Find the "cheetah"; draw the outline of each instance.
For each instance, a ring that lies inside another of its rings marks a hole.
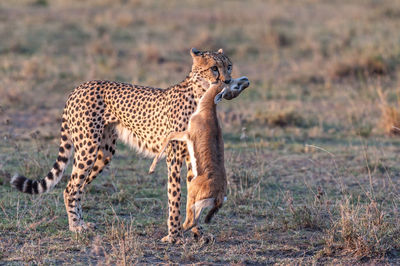
[[[165,139],[160,153],[154,159],[149,171],[150,174],[154,172],[156,165],[170,141],[176,140],[186,142],[194,176],[188,187],[186,214],[186,218],[183,224],[183,230],[186,231],[198,225],[199,218],[203,209],[209,207],[211,208],[205,218],[205,222],[209,223],[214,214],[218,212],[226,198],[227,180],[224,162],[224,147],[221,128],[217,117],[216,106],[222,99],[233,88],[244,86],[249,86],[249,81],[247,77],[242,77],[232,81],[230,85],[222,83],[214,84],[206,91],[199,102],[195,112],[191,115],[187,130],[182,132],[171,132]]]
[[[11,184],[20,191],[31,194],[39,194],[50,191],[60,180],[73,154],[73,165],[71,175],[63,195],[69,223],[69,231],[78,232],[94,228],[94,224],[84,222],[82,215],[82,195],[86,186],[94,180],[110,162],[115,152],[116,140],[120,139],[144,155],[153,156],[159,153],[164,136],[176,131],[183,131],[187,129],[190,117],[196,109],[198,103],[202,96],[213,83],[222,82],[230,85],[231,81],[232,62],[221,49],[216,52],[202,51],[192,48],[190,52],[193,61],[191,70],[184,80],[178,84],[164,89],[141,86],[118,82],[108,81],[90,81],[82,84],[75,88],[69,96],[62,114],[60,146],[57,159],[52,168],[44,178],[37,180],[33,180],[21,175],[16,175],[11,179]],[[166,152],[166,160],[168,172],[168,234],[161,241],[173,243],[180,239],[182,234],[180,209],[181,201],[181,182],[180,171],[185,161],[187,169],[187,183],[193,179],[193,173],[185,142],[172,141],[168,146]],[[223,97],[228,100],[237,97],[247,86],[242,86]],[[193,228],[194,235],[199,231]]]

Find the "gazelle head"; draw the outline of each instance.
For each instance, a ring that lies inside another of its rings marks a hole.
[[[225,86],[223,90],[215,96],[214,103],[217,104],[222,100],[222,98],[229,100],[230,100],[238,96],[242,91],[248,87],[249,87],[250,83],[247,77],[244,76],[236,79],[232,79],[230,83],[226,85]]]

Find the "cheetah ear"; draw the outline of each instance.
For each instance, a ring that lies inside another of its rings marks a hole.
[[[195,48],[191,48],[190,53],[193,58],[194,58],[198,56],[202,53],[201,52]]]
[[[222,48],[221,47],[218,51],[219,54],[223,54],[224,53]]]

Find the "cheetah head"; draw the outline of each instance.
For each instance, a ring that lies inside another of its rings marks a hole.
[[[216,84],[219,82],[223,82],[227,84],[231,83],[232,62],[230,60],[224,53],[222,49],[220,49],[216,52],[202,52],[192,47],[190,53],[193,59],[192,71],[191,71],[193,79],[199,86],[195,88],[195,94],[200,98],[204,93],[212,84]]]

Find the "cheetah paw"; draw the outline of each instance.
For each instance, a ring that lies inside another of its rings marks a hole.
[[[198,243],[199,241],[199,244],[204,245],[210,244],[214,242],[215,242],[215,238],[214,235],[210,234],[206,234],[208,235],[201,235],[197,240]]]
[[[94,223],[88,222],[83,222],[83,221],[78,225],[70,226],[69,228],[71,232],[81,233],[89,231],[94,231],[96,229],[96,225]]]
[[[183,244],[183,239],[181,237],[175,238],[171,237],[168,235],[164,237],[161,240],[161,242],[165,243],[178,244]]]
[[[97,227],[95,223],[89,222],[85,222],[84,225],[85,229],[88,230],[95,231],[93,230],[97,229]]]

